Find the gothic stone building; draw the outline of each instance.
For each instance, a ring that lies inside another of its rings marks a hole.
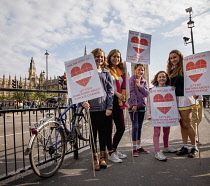
[[[8,78],[6,78],[4,74],[2,79],[1,77],[0,80],[0,87],[3,88],[12,88],[12,80],[16,80],[16,84],[17,88],[30,89],[34,89],[47,90],[45,89],[52,90],[57,90],[59,89],[58,82],[58,78],[54,77],[54,79],[50,78],[51,79],[46,81],[45,74],[45,72],[43,71],[37,76],[36,68],[35,67],[35,63],[33,57],[31,59],[29,70],[29,74],[28,78],[21,78],[23,77],[17,78],[16,76],[13,78],[11,78],[10,74]],[[12,92],[6,91],[0,91],[0,95],[10,96],[9,95],[13,93]]]

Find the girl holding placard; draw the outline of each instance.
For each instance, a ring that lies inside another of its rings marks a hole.
[[[177,153],[179,156],[187,154],[189,158],[193,158],[198,155],[198,150],[196,144],[195,132],[192,126],[191,127],[192,113],[192,109],[195,108],[195,100],[193,96],[184,96],[184,85],[183,64],[183,56],[181,52],[177,50],[172,50],[169,54],[168,62],[167,67],[167,74],[168,74],[171,81],[171,86],[173,86],[176,88],[175,91],[177,98],[177,104],[180,116],[181,117],[180,122],[183,145],[183,146]],[[189,154],[188,153],[188,145],[187,143],[188,139],[188,135],[191,141],[192,147]]]
[[[159,139],[160,135],[161,127],[154,126],[153,142],[155,151],[155,158],[160,161],[166,161],[167,159],[162,152],[163,152],[172,153],[177,152],[177,150],[176,150],[171,147],[169,147],[169,142],[168,144],[169,139],[170,127],[163,127],[163,139],[164,149],[161,153],[159,143]],[[156,87],[166,87],[170,85],[170,80],[167,74],[163,71],[159,71],[155,76],[153,80],[150,82]],[[152,117],[150,113],[150,107],[148,103],[147,111],[147,115],[148,119],[152,119]]]
[[[96,48],[96,49],[92,51],[96,64],[101,83],[103,88],[104,94],[104,95],[105,96],[90,100],[87,102],[83,102],[83,104],[82,104],[86,109],[90,109],[90,113],[91,121],[92,125],[93,139],[91,134],[91,139],[92,144],[91,144],[93,152],[94,164],[94,168],[97,172],[101,168],[105,168],[107,167],[106,160],[106,156],[105,149],[107,145],[107,132],[112,119],[111,117],[113,105],[113,94],[114,96],[113,88],[113,84],[111,76],[108,70],[103,67],[107,66],[105,54],[103,50],[99,48]],[[98,157],[97,150],[97,144],[96,142],[97,134],[99,135],[100,156],[100,160]]]

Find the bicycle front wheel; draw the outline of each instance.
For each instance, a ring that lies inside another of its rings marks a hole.
[[[52,176],[57,172],[61,165],[63,161],[65,154],[65,137],[63,129],[60,127],[58,123],[52,121],[42,125],[35,136],[32,143],[31,152],[29,156],[32,168],[36,175],[40,177],[44,177],[44,178]]]

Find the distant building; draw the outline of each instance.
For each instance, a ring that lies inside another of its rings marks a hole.
[[[13,88],[12,85],[12,80],[16,80],[16,88],[30,89],[51,90],[57,90],[59,89],[58,78],[54,77],[54,79],[50,78],[47,82],[45,76],[45,72],[43,71],[42,70],[38,77],[37,74],[37,72],[35,67],[35,63],[33,57],[31,59],[29,70],[29,76],[24,78],[20,77],[19,80],[16,76],[13,78],[11,78],[10,74],[8,78],[6,78],[4,74],[2,79],[1,77],[0,80],[0,88]],[[13,94],[13,92],[7,91],[0,91],[0,95],[3,95],[8,96]]]

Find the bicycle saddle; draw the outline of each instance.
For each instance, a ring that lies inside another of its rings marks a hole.
[[[46,97],[46,102],[51,103],[57,103],[61,101],[62,100],[61,97],[48,97],[47,99]]]

